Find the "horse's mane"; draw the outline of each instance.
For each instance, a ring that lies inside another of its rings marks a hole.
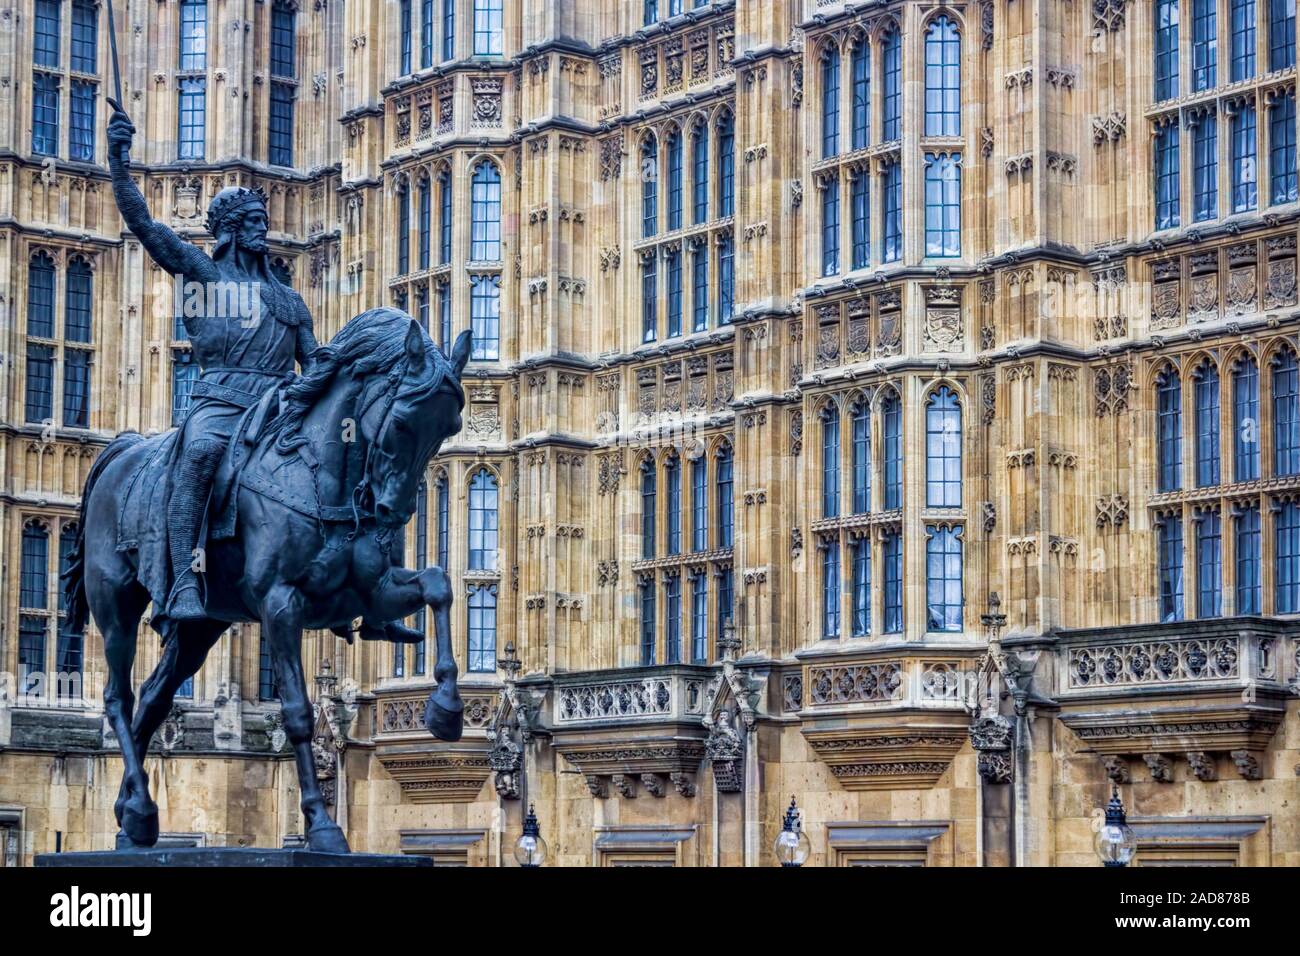
[[[413,318],[397,308],[379,307],[359,314],[350,320],[327,345],[321,345],[312,353],[310,369],[295,379],[286,389],[280,411],[267,426],[264,435],[275,439],[278,448],[285,452],[301,442],[294,440],[308,411],[326,392],[341,373],[349,373],[354,377],[388,375],[390,387],[395,387],[406,371],[406,338]],[[455,383],[456,378],[450,363],[421,328],[426,355],[431,357],[432,374],[427,381],[418,384],[405,391],[426,391],[448,379]]]

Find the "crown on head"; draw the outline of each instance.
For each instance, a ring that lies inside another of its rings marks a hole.
[[[265,212],[267,208],[267,196],[262,187],[256,186],[252,188],[238,187],[222,190],[213,200],[209,208],[207,219],[208,230],[215,237],[228,222],[255,207],[260,208]]]

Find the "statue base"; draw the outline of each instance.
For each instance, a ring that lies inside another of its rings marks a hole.
[[[276,849],[247,847],[182,848],[142,849],[39,854],[35,858],[36,867],[145,868],[173,867],[188,868],[233,867],[240,868],[288,867],[292,868],[325,867],[433,867],[433,861],[429,857],[386,854],[354,853],[325,853],[295,848]]]

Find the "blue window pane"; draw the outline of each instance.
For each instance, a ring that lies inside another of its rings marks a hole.
[[[1286,69],[1295,65],[1296,4],[1294,0],[1269,0],[1269,71]]]
[[[497,168],[492,162],[482,161],[475,168],[472,184],[471,260],[476,261],[501,261],[501,178]]]
[[[683,181],[683,145],[680,133],[675,131],[669,136],[668,147],[668,230],[680,229],[682,225]]]
[[[717,466],[718,540],[716,544],[717,548],[732,548],[734,543],[734,490],[732,453],[729,448],[725,448],[718,453]]]
[[[1196,407],[1196,455],[1197,487],[1207,487],[1220,483],[1220,413],[1219,380],[1217,369],[1207,363],[1198,368],[1194,377],[1194,388]]]
[[[25,403],[25,421],[31,423],[43,423],[52,419],[53,407],[53,373],[54,351],[51,347],[28,344],[27,349]]]
[[[706,573],[700,572],[691,576],[691,663],[706,664],[708,655],[707,630],[707,612],[708,602]]]
[[[1293,501],[1283,502],[1276,516],[1275,541],[1275,613],[1284,614],[1300,612],[1300,505]]]
[[[718,285],[718,325],[730,324],[734,311],[734,254],[731,237],[720,238],[718,246],[718,264],[719,268]]]
[[[1241,508],[1236,519],[1236,613],[1243,615],[1260,614],[1262,607],[1261,558],[1260,550],[1261,540],[1260,511],[1258,505]]]
[[[285,2],[278,2],[273,6],[270,53],[270,72],[272,76],[291,78],[296,77],[295,57],[296,33],[296,8]]]
[[[641,465],[641,558],[648,559],[655,557],[656,549],[656,511],[657,479],[653,461],[648,459]]]
[[[667,554],[671,556],[680,554],[682,550],[682,492],[680,459],[674,456],[665,461],[664,469],[667,503]]]
[[[672,573],[665,576],[665,664],[678,664],[681,659],[681,574]]]
[[[822,639],[831,639],[840,637],[840,560],[838,540],[834,540],[825,546],[822,553]]]
[[[1179,205],[1179,150],[1177,121],[1161,125],[1154,139],[1155,215],[1155,229],[1175,228],[1180,224]]]
[[[652,582],[644,582],[640,588],[641,620],[641,665],[646,666],[654,665],[656,654],[655,650],[656,638],[655,611],[655,590]]]
[[[1232,117],[1231,126],[1232,144],[1233,212],[1251,211],[1257,207],[1256,113],[1253,105],[1241,109]]]
[[[178,159],[203,159],[205,150],[206,100],[205,79],[200,77],[179,79],[178,97]]]
[[[1216,85],[1217,50],[1217,31],[1216,0],[1193,0],[1193,45],[1192,50],[1193,90],[1198,91],[1209,89]]]
[[[58,151],[59,130],[58,132],[59,100],[58,78],[52,75],[37,72],[33,78],[33,115],[32,152],[39,155],[56,155]]]
[[[421,70],[430,67],[433,63],[434,33],[434,0],[421,0],[420,64]]]
[[[931,23],[926,32],[925,49],[925,136],[960,136],[960,37],[955,23],[945,16],[940,16]]]
[[[958,527],[927,525],[927,630],[939,632],[961,631],[963,626],[962,546],[962,528]]]
[[[822,189],[822,275],[827,276],[836,274],[839,270],[839,233],[840,229],[839,210],[839,184],[837,180],[832,180]]]
[[[436,540],[436,565],[445,570],[449,567],[449,529],[450,499],[448,478],[444,475],[439,478],[436,483],[436,511],[437,517]]]
[[[700,552],[708,550],[708,508],[707,459],[702,455],[692,462],[691,468],[692,506],[692,528],[691,551]]]
[[[439,187],[439,264],[447,264],[451,262],[452,246],[452,188],[450,172],[444,169],[438,177]]]
[[[839,515],[840,459],[840,427],[838,410],[832,405],[828,405],[822,412],[822,517],[834,517]]]
[[[1300,395],[1297,388],[1297,362],[1295,353],[1284,351],[1273,360],[1273,412],[1274,422],[1275,476],[1300,475]]]
[[[898,394],[891,392],[882,400],[881,409],[883,434],[884,510],[896,510],[902,507],[902,464],[903,460],[901,404]]]
[[[1175,515],[1162,517],[1158,524],[1158,565],[1160,620],[1164,622],[1181,621],[1184,617],[1183,559],[1183,539],[1181,518]]]
[[[883,591],[883,632],[888,633],[900,633],[903,629],[902,548],[901,534],[895,531],[886,533],[882,540],[882,552],[884,584]]]
[[[471,276],[471,323],[473,344],[472,358],[476,360],[493,361],[499,359],[500,336],[500,274]]]
[[[1179,96],[1179,7],[1178,0],[1157,0],[1155,7],[1155,62],[1154,66],[1155,88],[1155,100],[1160,101]]]
[[[718,153],[719,181],[718,193],[719,199],[719,217],[724,218],[732,216],[734,212],[734,119],[728,113],[719,122]]]
[[[866,401],[861,401],[853,407],[852,425],[853,435],[852,465],[853,481],[853,512],[859,514],[870,512],[871,494],[871,453],[870,408]]]
[[[1256,11],[1255,0],[1230,0],[1231,25],[1232,31],[1231,54],[1231,81],[1236,82],[1254,77],[1256,70]]]
[[[411,0],[399,0],[399,12],[400,50],[399,55],[400,59],[399,70],[402,76],[409,75],[412,71],[412,5]],[[400,654],[399,650],[395,648],[395,654]]]
[[[853,625],[852,632],[855,637],[865,636],[870,633],[871,583],[871,547],[869,537],[864,535],[853,542]]]
[[[442,49],[441,53],[443,61],[454,59],[455,37],[455,12],[456,0],[442,0]]]
[[[294,87],[290,84],[272,82],[270,94],[270,112],[268,161],[271,165],[291,166],[293,162],[293,133]]]
[[[396,197],[397,209],[397,270],[399,275],[404,275],[410,272],[410,200],[409,192],[403,187]]]
[[[869,180],[866,172],[860,172],[851,179],[852,229],[852,268],[856,270],[867,267],[869,263]]]
[[[58,0],[37,0],[35,6],[33,58],[37,66],[56,68],[60,66],[60,30],[61,7]]]
[[[734,600],[733,573],[729,568],[718,572],[717,634],[722,635],[729,624],[734,621]]]
[[[657,232],[658,174],[658,147],[653,137],[649,137],[642,146],[641,155],[642,201],[642,238],[652,237]]]
[[[1157,447],[1158,491],[1163,492],[1178,490],[1181,486],[1181,381],[1176,371],[1167,368],[1157,379]]]
[[[1217,217],[1217,181],[1218,177],[1217,160],[1217,118],[1213,114],[1200,117],[1193,131],[1194,193],[1193,221],[1204,221]]]
[[[668,337],[680,336],[682,332],[682,278],[681,255],[679,249],[668,252],[666,259],[667,273],[667,287]]]
[[[901,38],[898,30],[892,30],[884,35],[882,42],[883,99],[882,104],[882,142],[891,142],[901,138]]]
[[[74,160],[89,162],[94,161],[95,137],[95,119],[98,90],[96,83],[76,80],[71,83],[69,157]]]
[[[1297,198],[1296,107],[1295,92],[1288,92],[1282,95],[1270,111],[1270,159],[1271,201],[1275,204],[1294,202]]]
[[[67,272],[66,283],[65,322],[64,338],[71,342],[90,343],[92,330],[92,298],[93,278],[89,266],[79,257],[70,262]]]
[[[54,307],[55,269],[53,259],[43,252],[36,252],[29,261],[28,274],[27,336],[50,338],[54,337]]]
[[[851,149],[856,150],[869,146],[870,120],[870,46],[863,40],[854,48],[851,59],[853,104]]]
[[[431,185],[429,180],[425,178],[420,181],[418,188],[417,222],[418,244],[418,267],[423,270],[429,268],[431,256],[431,222],[432,214]]]
[[[925,182],[926,205],[925,214],[925,256],[930,257],[959,257],[961,253],[961,158],[959,154],[940,154],[926,153],[925,158],[926,167]]]
[[[472,673],[493,673],[496,669],[497,585],[476,587],[469,595],[468,622],[468,670]]]
[[[960,507],[962,492],[962,432],[961,411],[956,394],[945,385],[932,395],[927,405],[926,421],[927,425],[927,507]]]
[[[46,609],[48,605],[48,590],[49,532],[43,525],[34,520],[26,523],[23,528],[21,549],[20,608]]]
[[[707,245],[702,245],[695,248],[692,254],[692,331],[705,331],[708,326],[709,298],[708,293],[708,254]]]
[[[468,570],[495,570],[498,562],[499,502],[498,481],[488,469],[480,469],[471,480],[469,490],[469,543]]]
[[[654,250],[650,250],[643,260],[641,267],[642,314],[643,324],[643,342],[653,342],[657,337],[657,284],[656,255]]]
[[[700,224],[708,221],[708,203],[709,187],[708,164],[708,139],[707,130],[704,124],[698,124],[692,134],[692,192],[693,224]]]
[[[895,162],[887,166],[883,174],[883,213],[881,262],[891,262],[898,261],[902,254],[901,170],[901,165]]]
[[[46,639],[49,625],[46,617],[33,615],[21,615],[20,620],[18,648],[19,694],[36,694],[42,690],[45,671]]]
[[[63,401],[63,423],[65,427],[85,428],[89,426],[90,380],[90,353],[82,350],[69,348],[64,350]]]
[[[1258,367],[1254,360],[1247,358],[1240,363],[1233,375],[1234,441],[1234,481],[1254,481],[1260,477],[1261,455],[1259,412],[1259,384]]]
[[[828,47],[824,53],[821,64],[822,102],[822,157],[831,157],[839,152],[839,67],[840,63],[839,54],[833,47]]]
[[[1212,510],[1198,513],[1196,523],[1197,601],[1197,618],[1219,617],[1222,612],[1222,559],[1221,520],[1218,512]]]

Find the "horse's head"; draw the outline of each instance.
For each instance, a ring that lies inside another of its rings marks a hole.
[[[459,380],[471,352],[472,335],[467,329],[457,337],[450,359],[445,358],[414,319],[410,321],[405,337],[405,361],[393,369],[387,386],[367,402],[358,424],[370,450],[366,481],[378,524],[387,527],[403,526],[414,512],[417,487],[429,460],[436,454],[445,439],[460,431],[465,397]]]

